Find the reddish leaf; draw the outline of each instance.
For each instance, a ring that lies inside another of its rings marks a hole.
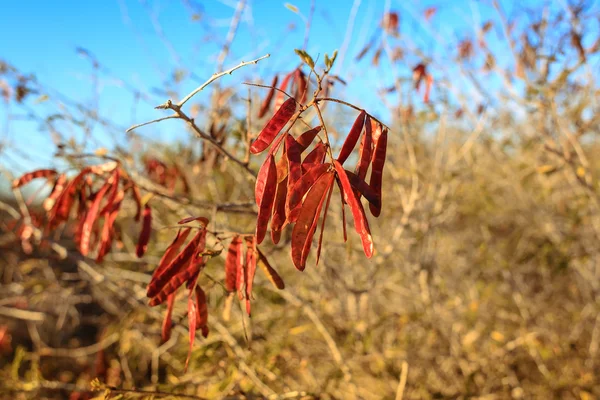
[[[296,140],[299,146],[300,146],[301,152],[305,151],[311,144],[322,128],[320,125],[307,131],[300,135],[300,137]]]
[[[426,78],[426,86],[423,101],[426,103],[428,103],[430,98],[430,93],[433,83],[433,78],[429,73]]]
[[[281,236],[281,232],[285,225],[286,221],[286,204],[288,189],[288,179],[287,177],[277,184],[277,190],[274,202],[272,219],[271,222],[271,237],[274,244],[277,244],[279,241]]]
[[[277,272],[270,264],[264,254],[257,247],[258,257],[258,264],[271,282],[275,287],[281,290],[285,288],[285,285],[281,276]]]
[[[201,330],[203,337],[207,337],[209,332],[208,327],[208,310],[206,296],[205,292],[198,285],[195,290],[196,290],[197,314],[196,328]]]
[[[380,208],[380,199],[381,193],[376,192],[373,188],[357,175],[350,171],[345,170],[348,178],[353,189],[354,189],[368,200],[370,204]]]
[[[293,70],[292,72],[288,73],[284,78],[278,89],[281,91],[277,91],[275,103],[274,108],[275,111],[278,111],[281,107],[284,102],[284,98],[285,94],[282,92],[286,91],[288,86],[292,79],[294,75],[294,74]]]
[[[36,170],[25,174],[18,179],[15,179],[12,184],[12,188],[17,188],[26,184],[30,182],[31,180],[39,178],[44,178],[49,179],[54,177],[58,173],[52,169],[39,169],[41,170]]]
[[[199,246],[205,239],[206,233],[206,229],[201,229],[176,257],[163,269],[161,269],[160,273],[155,273],[147,289],[147,296],[151,298],[157,295],[162,289],[183,267],[187,266],[192,258],[196,253]],[[180,284],[181,284],[188,279],[183,279]]]
[[[369,206],[371,212],[373,216],[378,217],[381,212],[382,190],[382,180],[384,164],[385,164],[387,143],[387,128],[383,128],[379,137],[378,138],[373,155],[371,176],[370,181],[370,186],[374,191],[379,200],[379,204],[371,203]],[[362,193],[367,197],[364,192]]]
[[[253,154],[257,154],[263,151],[272,143],[274,139],[281,130],[284,127],[294,114],[296,110],[296,102],[292,97],[286,100],[269,121],[260,133],[256,140],[251,145],[250,150]]]
[[[152,307],[163,303],[167,299],[169,295],[173,293],[187,281],[189,288],[192,288],[200,270],[204,265],[204,258],[194,253],[192,257],[188,260],[182,269],[174,275],[162,286],[157,294],[151,298],[149,305]]]
[[[259,120],[261,118],[265,115],[269,108],[275,93],[275,88],[278,82],[278,76],[276,75],[273,79],[272,83],[271,84],[271,88],[267,94],[267,95],[264,100],[259,111],[258,116]]]
[[[361,143],[359,149],[359,159],[356,167],[355,172],[361,180],[364,180],[366,176],[371,162],[372,152],[372,129],[371,118],[367,114],[365,121],[365,133],[362,137]]]
[[[98,215],[98,211],[102,200],[105,194],[110,187],[110,182],[107,181],[99,190],[96,194],[93,201],[86,215],[82,226],[80,246],[80,251],[82,255],[86,256],[89,252],[92,229]]]
[[[143,215],[143,224],[141,232],[138,241],[136,251],[137,257],[140,258],[143,256],[146,251],[150,236],[151,230],[152,212],[150,207],[147,203],[144,208]]]
[[[347,242],[347,229],[345,207],[345,203],[346,205],[344,198],[343,191],[340,190],[341,203],[342,215],[342,220],[343,234],[344,242]],[[338,186],[342,187],[341,186],[341,185],[338,177]]]
[[[43,207],[45,211],[50,211],[54,205],[56,201],[63,191],[68,181],[66,175],[67,174],[61,174],[56,180],[52,190],[50,194],[43,202]]]
[[[98,248],[96,262],[100,263],[111,248],[113,236],[113,227],[124,197],[124,192],[119,189],[117,196],[113,200],[112,204],[110,204],[111,208],[106,211],[101,236],[100,244]]]
[[[301,148],[296,141],[289,133],[286,137],[286,154],[288,166],[288,184],[290,188],[293,187],[297,180],[301,178],[302,172]]]
[[[327,190],[329,190],[334,178],[334,172],[330,171],[322,174],[309,191],[303,203],[297,220],[292,232],[292,257],[295,267],[299,270],[304,270],[306,262],[318,221]]]
[[[296,87],[296,90],[294,94],[295,99],[300,103],[304,103],[306,99],[307,95],[307,80],[305,75],[300,68],[297,68],[294,73],[294,83]]]
[[[241,270],[241,265],[243,264],[242,243],[240,238],[237,234],[233,239],[228,249],[227,257],[225,263],[225,287],[228,292],[233,292],[237,290],[237,275],[239,270]]]
[[[274,158],[271,154],[267,159],[263,165],[257,179],[255,191],[256,198],[259,209],[257,220],[256,234],[258,243],[262,242],[265,236],[272,210],[277,187],[277,172]]]
[[[246,290],[245,288],[246,296],[246,311],[250,317],[251,313],[250,301],[252,296],[252,292],[254,277],[255,276],[257,259],[256,250],[257,239],[254,237],[250,240],[246,239],[247,252],[246,250],[246,267],[245,272]]]
[[[279,135],[274,141],[268,153],[268,155],[274,155],[278,150],[281,144],[285,138],[287,136],[283,135]]]
[[[325,143],[319,142],[309,154],[307,155],[302,163],[302,170],[305,174],[313,165],[323,164],[326,154],[326,148]]]
[[[391,34],[396,35],[398,34],[400,20],[399,19],[399,14],[396,12],[389,12],[384,15],[382,22],[382,26],[387,32]]]
[[[322,246],[323,235],[329,206],[331,197],[333,190],[333,184],[331,184],[330,187],[327,197],[321,225],[321,229],[318,243],[316,261],[316,265],[318,265],[320,257]]]
[[[424,77],[427,75],[426,70],[426,65],[422,63],[419,64],[413,68],[413,80],[415,83],[415,90],[418,90]]]
[[[192,351],[195,338],[196,329],[197,325],[197,317],[198,315],[196,303],[194,297],[192,297],[190,292],[190,296],[188,298],[188,315],[189,337],[189,349],[188,354],[185,365],[185,373],[187,370],[191,356]]]
[[[290,192],[288,198],[288,202],[286,210],[288,222],[296,222],[301,208],[301,203],[304,196],[320,177],[324,174],[331,168],[331,164],[317,164],[307,171],[296,183]]]
[[[194,221],[198,221],[205,227],[208,225],[209,221],[207,218],[203,217],[189,217],[178,221],[178,224],[185,224]]]
[[[428,7],[424,12],[424,17],[426,21],[428,21],[433,17],[437,10],[436,7]]]
[[[54,205],[49,213],[49,227],[55,227],[62,222],[67,220],[74,201],[79,186],[90,171],[90,168],[86,167],[67,184],[62,192],[58,197]]]
[[[238,295],[239,300],[242,300],[244,297],[244,290],[246,283],[245,278],[246,280],[246,271],[245,273],[246,267],[245,260],[244,260],[242,247],[242,243],[240,240],[238,251],[239,249],[238,257],[240,258],[237,271],[236,278],[236,288]]]
[[[120,169],[116,168],[113,172],[112,176],[108,179],[111,184],[111,188],[107,195],[107,201],[105,206],[100,212],[101,215],[106,214],[108,210],[113,208],[112,206],[116,198],[119,193]]]
[[[161,343],[165,343],[170,339],[172,326],[172,313],[174,305],[175,293],[173,293],[167,297],[167,311],[163,320],[161,332]]]
[[[136,215],[135,216],[135,220],[138,221],[140,220],[142,210],[141,195],[139,189],[133,182],[130,188],[132,190],[132,194],[137,207]]]
[[[341,164],[336,160],[334,160],[334,165],[339,178],[340,189],[343,191],[344,197],[350,208],[353,215],[355,228],[356,232],[360,235],[364,251],[368,259],[373,255],[373,242],[368,223],[364,210],[360,201],[353,191],[347,175]]]
[[[357,143],[363,129],[365,123],[366,113],[363,109],[355,121],[341,149],[337,159],[342,165],[352,152]]]
[[[158,276],[163,274],[164,270],[168,267],[178,253],[181,247],[185,241],[191,231],[191,228],[186,228],[182,229],[179,229],[175,238],[172,243],[168,246],[159,263],[153,274],[152,279],[153,280]]]

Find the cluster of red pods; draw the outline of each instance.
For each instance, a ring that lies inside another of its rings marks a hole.
[[[151,231],[151,209],[148,204],[142,205],[139,189],[127,175],[117,162],[111,161],[103,164],[85,167],[71,179],[53,169],[41,169],[27,173],[13,182],[12,186],[16,189],[38,178],[43,178],[53,183],[53,188],[42,204],[45,211],[47,221],[46,228],[48,232],[68,221],[72,210],[76,205],[76,227],[74,231],[74,240],[83,256],[87,256],[95,247],[96,261],[101,262],[112,246],[115,237],[119,235],[115,222],[126,194],[130,192],[137,206],[135,221],[142,219],[142,225],[136,249],[137,256],[142,257],[146,250]],[[19,231],[22,240],[31,235],[32,230],[22,227]]]
[[[237,293],[240,300],[245,300],[246,310],[250,316],[254,276],[258,265],[277,288],[284,289],[283,281],[257,246],[264,241],[270,223],[271,240],[277,244],[286,225],[293,225],[291,237],[291,254],[295,268],[304,270],[318,224],[321,219],[321,229],[316,258],[319,262],[326,218],[335,183],[339,188],[343,217],[344,240],[347,241],[345,207],[349,206],[366,257],[372,257],[374,250],[373,241],[361,197],[366,197],[372,215],[378,217],[381,211],[381,189],[387,142],[387,128],[364,111],[360,111],[338,155],[334,159],[324,127],[320,125],[307,130],[296,138],[289,133],[301,114],[316,103],[298,107],[306,100],[309,81],[299,68],[285,76],[275,99],[275,112],[250,147],[250,153],[257,154],[267,151],[266,158],[258,173],[255,190],[255,199],[258,211],[255,235],[234,235],[229,246],[225,264],[225,288],[230,294]],[[151,233],[152,212],[149,204],[143,204],[139,189],[118,162],[111,161],[100,165],[85,167],[72,178],[49,169],[33,171],[14,181],[13,187],[18,188],[37,178],[44,178],[53,183],[53,188],[44,203],[48,232],[67,222],[76,203],[77,219],[74,238],[82,255],[94,254],[99,263],[110,250],[119,233],[115,222],[126,194],[130,192],[137,207],[135,219],[143,221],[135,253],[140,257],[145,253]],[[209,220],[203,217],[190,217],[178,222],[182,226],[162,257],[147,287],[150,307],[167,303],[167,309],[162,328],[162,341],[169,340],[172,327],[172,316],[176,292],[184,284],[188,291],[188,311],[190,354],[197,329],[206,337],[208,333],[207,295],[197,283],[200,274],[209,259],[220,253],[206,248]],[[146,171],[152,180],[164,186],[174,188],[177,180],[184,177],[178,171],[155,159],[147,158],[145,162]],[[351,171],[343,166],[358,145],[356,167]],[[275,95],[271,89],[259,112],[262,117],[267,112]],[[284,101],[283,92],[290,86],[293,96]],[[21,229],[20,236],[31,235],[31,231]],[[218,244],[222,239],[212,233]],[[370,181],[365,182],[370,170]]]
[[[307,155],[302,155],[313,143],[323,128],[318,125],[295,138],[288,132],[302,111],[297,111],[298,102],[293,98],[288,98],[276,111],[251,146],[250,151],[255,155],[268,149],[267,156],[259,171],[255,191],[255,200],[259,209],[256,230],[256,239],[259,244],[264,240],[270,221],[271,237],[274,243],[279,243],[282,230],[287,224],[293,224],[291,250],[293,263],[299,271],[304,269],[323,207],[324,209],[317,253],[317,263],[320,254],[327,211],[335,182],[340,189],[342,210],[347,203],[353,216],[355,229],[360,236],[366,256],[371,257],[373,253],[373,242],[368,223],[360,198],[364,196],[369,202],[372,215],[379,216],[381,209],[381,184],[387,144],[387,129],[364,111],[358,115],[337,157],[333,158],[329,144],[319,140]],[[358,143],[359,147],[358,160],[353,172],[343,166]],[[279,134],[291,119],[292,122],[285,133]],[[370,183],[364,182],[371,167]],[[276,154],[281,149],[281,157],[276,161]],[[347,240],[344,216],[344,239]]]

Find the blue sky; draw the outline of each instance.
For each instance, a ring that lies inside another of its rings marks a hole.
[[[227,34],[237,1],[145,0],[60,1],[24,0],[3,3],[0,18],[3,34],[0,57],[26,73],[34,73],[49,91],[51,100],[34,106],[51,113],[62,102],[75,101],[93,109],[97,98],[101,117],[112,121],[117,129],[106,129],[99,125],[92,127],[97,143],[89,143],[88,150],[113,142],[125,143],[125,133],[118,129],[164,115],[152,108],[170,96],[153,90],[162,87],[176,69],[185,71],[186,78],[173,89],[182,97],[215,72],[217,56]],[[312,56],[342,48],[347,29],[351,33],[348,52],[334,70],[351,83],[344,91],[344,99],[371,110],[378,108],[383,119],[389,119],[375,90],[393,84],[395,74],[410,76],[410,69],[418,60],[408,60],[393,67],[370,68],[368,56],[357,65],[353,58],[371,36],[386,7],[401,12],[403,40],[435,53],[455,45],[466,34],[473,34],[473,23],[482,23],[492,15],[492,9],[483,1],[375,1],[331,0],[317,2],[307,50]],[[305,33],[303,19],[285,7],[283,1],[249,0],[225,67],[269,53],[273,56],[254,67],[245,68],[224,79],[224,84],[235,84],[245,91],[244,80],[260,81],[263,76],[269,81],[272,73],[293,68],[299,61],[292,48],[301,48]],[[21,121],[27,110],[15,105],[0,108],[0,140],[26,148],[33,160],[27,160],[17,152],[0,159],[1,164],[14,162],[23,167],[50,162],[52,143],[48,132],[39,132],[39,124]],[[179,120],[165,122],[140,129],[140,133],[161,141],[186,140],[186,134]],[[86,49],[100,62],[101,70],[97,83],[93,82],[91,61],[76,51],[77,47]],[[430,5],[439,9],[429,24],[422,25],[416,21]],[[309,14],[310,0],[289,1],[305,16]],[[353,29],[348,29],[347,22],[354,4],[360,4]],[[134,102],[133,89],[147,95],[148,101]],[[508,0],[501,2],[507,14],[511,15],[514,4]],[[82,133],[71,128],[65,129],[76,138]],[[519,2],[523,6],[534,0]]]

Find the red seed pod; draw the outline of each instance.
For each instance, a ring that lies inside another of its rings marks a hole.
[[[288,167],[288,185],[291,189],[295,184],[302,176],[302,164],[301,153],[302,151],[300,146],[292,136],[288,134],[286,138],[286,155]]]
[[[337,159],[342,165],[352,152],[356,145],[363,129],[365,123],[366,113],[363,109],[355,121],[343,145],[337,158]]]
[[[241,270],[243,262],[242,246],[242,242],[238,234],[233,239],[228,249],[227,257],[225,263],[225,287],[228,292],[234,292],[238,289],[237,284],[237,275],[239,270]]]
[[[332,184],[334,177],[333,171],[322,174],[309,191],[303,203],[297,220],[292,232],[292,248],[291,250],[293,263],[298,270],[304,270],[309,251],[311,246],[313,237],[318,223],[319,217],[326,195]]]
[[[130,187],[132,194],[133,197],[137,207],[135,218],[136,221],[139,221],[141,216],[142,208],[141,195],[139,189],[136,185],[132,183]]]
[[[183,229],[179,229],[176,236],[171,244],[167,248],[160,261],[157,267],[153,273],[152,280],[155,280],[157,276],[162,275],[164,271],[178,254],[181,247],[187,238],[190,232],[191,232],[191,228],[185,228]]]
[[[206,230],[202,228],[184,248],[167,266],[161,269],[160,273],[155,273],[147,289],[147,296],[151,298],[157,295],[170,279],[187,266],[192,258],[196,253],[198,248],[205,239],[206,234]]]
[[[313,149],[305,158],[302,163],[302,172],[305,173],[313,166],[323,164],[326,156],[327,149],[325,145],[320,141]]]
[[[175,293],[168,296],[167,303],[167,311],[163,320],[161,332],[161,343],[165,343],[170,339],[172,326],[172,313],[174,305]]]
[[[104,222],[101,235],[101,240],[98,248],[96,262],[101,263],[105,255],[111,250],[114,233],[114,224],[124,197],[124,192],[120,189],[110,205],[110,207],[104,214]]]
[[[277,91],[275,103],[274,108],[275,111],[278,111],[284,102],[284,98],[285,94],[284,93],[282,93],[286,91],[288,86],[292,80],[294,75],[294,71],[292,71],[285,76],[282,82],[279,87],[279,91]]]
[[[110,182],[106,182],[99,190],[95,195],[94,199],[83,221],[81,232],[80,251],[82,255],[86,256],[89,252],[92,229],[97,218],[100,204],[105,194],[110,187]]]
[[[331,168],[331,164],[317,164],[307,171],[296,183],[289,194],[288,198],[288,202],[286,210],[288,221],[289,223],[296,222],[301,208],[302,199],[309,190],[321,176],[327,172]]]
[[[370,204],[376,207],[380,207],[380,201],[381,193],[376,191],[357,175],[350,171],[346,170],[345,171],[352,187],[356,191],[366,198]]]
[[[333,191],[333,180],[332,180],[329,191],[328,192],[322,219],[321,225],[321,229],[318,243],[316,261],[316,266],[319,263],[322,246],[323,235],[327,216],[327,214],[330,202]]]
[[[267,95],[263,102],[259,111],[258,116],[259,119],[263,117],[265,115],[269,108],[275,93],[275,88],[278,82],[278,77],[276,74],[271,84],[271,88],[267,94]]]
[[[373,241],[366,216],[364,210],[360,201],[353,191],[347,175],[341,164],[336,160],[334,160],[334,165],[339,179],[340,189],[343,191],[344,197],[350,208],[353,215],[355,228],[356,232],[360,235],[364,251],[368,259],[373,255]]]
[[[307,131],[302,134],[296,140],[299,146],[300,146],[301,152],[305,151],[312,143],[315,138],[321,130],[322,126],[318,125],[320,126],[318,126]]]
[[[60,174],[56,180],[53,188],[50,194],[43,202],[43,207],[45,211],[50,211],[54,205],[56,201],[63,191],[68,181],[66,175],[67,174]]]
[[[251,145],[250,150],[253,154],[257,154],[263,151],[272,143],[274,139],[281,130],[288,122],[294,114],[296,110],[296,101],[292,98],[288,98],[269,121],[260,133],[256,140]]]
[[[370,186],[379,200],[379,204],[372,202],[369,206],[371,212],[373,216],[377,217],[381,214],[382,191],[382,183],[383,171],[386,157],[387,139],[387,128],[383,128],[377,141],[373,155],[371,176],[370,181]],[[367,197],[364,192],[362,193]]]
[[[180,225],[185,224],[194,221],[198,221],[205,227],[209,224],[209,220],[207,218],[203,217],[188,217],[178,221],[179,226]]]
[[[288,189],[288,177],[287,177],[277,184],[277,192],[274,200],[273,211],[271,222],[271,237],[274,244],[278,244],[281,237],[281,233],[286,223],[286,205]]]
[[[198,285],[195,290],[196,290],[197,315],[196,328],[201,330],[203,337],[207,338],[208,334],[208,310],[206,296],[205,292]]]
[[[199,271],[203,267],[204,263],[203,257],[195,254],[189,259],[186,262],[165,284],[161,286],[157,294],[151,298],[148,305],[152,307],[163,303],[167,299],[169,295],[173,293],[187,281],[190,288],[191,286],[192,288]]]
[[[297,68],[294,73],[294,84],[296,88],[294,95],[295,99],[301,104],[305,102],[307,95],[308,84],[307,79],[305,75],[300,68]]]
[[[361,143],[359,149],[359,157],[358,162],[355,169],[355,172],[361,180],[364,180],[367,174],[371,161],[373,147],[372,132],[371,118],[367,114],[365,121],[365,133],[362,137]]]
[[[86,167],[67,184],[62,192],[58,197],[51,210],[50,210],[48,219],[50,228],[55,227],[62,222],[67,220],[79,188],[87,174],[90,172],[90,168]]]
[[[17,188],[22,186],[30,182],[31,180],[39,178],[44,178],[48,179],[52,178],[57,175],[56,171],[52,169],[39,169],[41,170],[36,170],[25,174],[18,179],[15,179],[12,183],[12,188]]]
[[[189,342],[189,349],[188,354],[186,360],[185,367],[184,371],[187,372],[188,367],[192,352],[195,339],[195,335],[197,326],[197,319],[198,315],[196,302],[194,298],[191,294],[188,298],[188,308]]]
[[[274,158],[271,154],[265,162],[266,166],[263,167],[259,173],[256,184],[255,193],[256,198],[259,209],[257,220],[256,234],[258,243],[261,243],[265,236],[272,210],[277,187],[277,170]]]
[[[245,277],[246,285],[245,291],[246,297],[246,310],[248,315],[250,316],[251,314],[250,300],[251,302],[253,284],[257,263],[257,255],[256,246],[257,242],[256,237],[252,237],[252,239],[246,239],[246,270],[245,268],[246,279]]]

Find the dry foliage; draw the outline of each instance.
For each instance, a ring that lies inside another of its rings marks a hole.
[[[343,68],[333,75],[337,52],[319,64],[304,50],[296,49],[298,64],[260,83],[229,87],[213,83],[226,73],[241,74],[252,64],[270,62],[266,56],[224,70],[229,45],[225,45],[216,75],[178,102],[168,100],[156,108],[166,115],[128,129],[131,147],[85,153],[82,143],[66,140],[53,125],[57,115],[35,114],[56,138],[56,164],[12,179],[12,191],[2,199],[0,294],[0,393],[8,398],[151,398],[357,398],[368,399],[499,398],[599,399],[600,329],[600,192],[597,136],[600,132],[597,73],[600,42],[586,32],[598,32],[597,9],[585,3],[566,5],[567,10],[534,10],[526,23],[510,20],[495,2],[497,16],[457,41],[449,52],[428,54],[403,42],[405,14],[386,9],[366,47],[348,50],[356,62],[375,48],[370,68],[392,69],[398,80],[381,83],[380,99],[393,116],[387,125],[376,117],[377,113],[336,95],[346,82]],[[26,104],[34,94],[46,92],[43,84],[2,61],[0,85],[6,104]],[[202,147],[149,143],[139,132],[166,119],[178,119]],[[87,133],[75,106],[60,115]],[[420,16],[423,27],[435,22],[440,10],[430,6]],[[194,96],[206,88],[212,95],[206,104]],[[505,47],[487,43],[496,30]],[[245,3],[240,1],[231,25],[235,28]],[[84,121],[100,122],[99,115],[86,111]],[[123,130],[102,119],[107,129]],[[358,234],[346,231],[346,219]]]

